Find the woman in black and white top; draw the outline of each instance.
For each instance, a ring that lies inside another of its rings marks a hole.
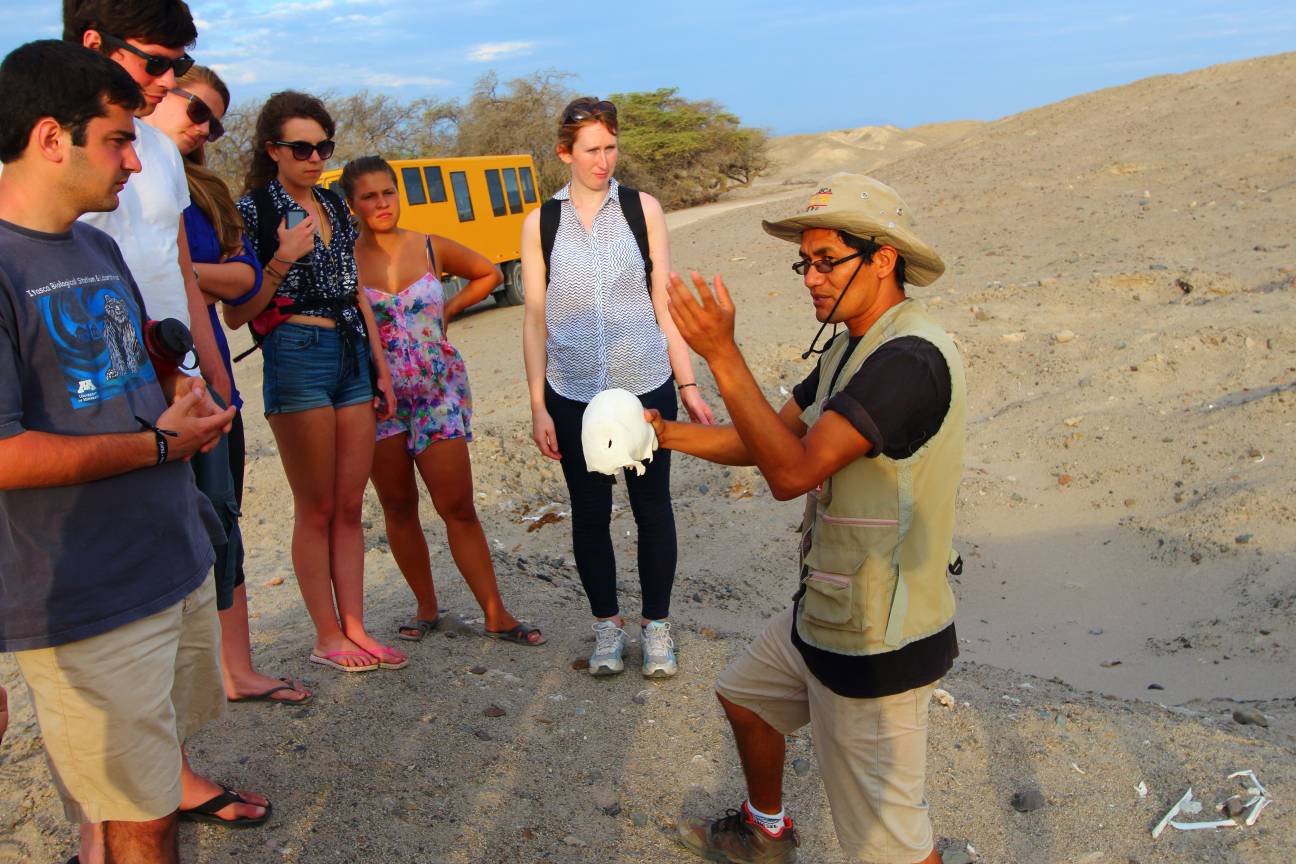
[[[612,103],[587,97],[575,100],[562,112],[556,153],[571,169],[571,182],[556,194],[561,214],[546,270],[538,209],[524,222],[522,260],[525,291],[524,352],[536,444],[544,455],[560,461],[571,499],[574,558],[594,616],[597,639],[589,668],[594,675],[620,673],[625,636],[616,596],[616,570],[610,531],[611,480],[586,469],[580,438],[584,407],[603,389],[624,388],[670,419],[677,415],[676,390],[693,422],[712,423],[712,413],[698,391],[688,350],[666,309],[670,262],[665,217],[657,199],[638,192],[646,227],[651,261],[651,291],[645,281],[645,263],[622,207],[623,189],[612,178],[617,159],[617,115]],[[674,675],[676,662],[667,621],[677,555],[676,533],[669,489],[670,452],[661,449],[641,477],[626,471],[626,485],[638,529],[638,565],[642,592],[643,674],[654,677]]]

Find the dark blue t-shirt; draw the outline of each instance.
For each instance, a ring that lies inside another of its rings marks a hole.
[[[213,559],[210,504],[197,492],[189,466],[178,461],[77,485],[0,491],[0,652],[50,647],[98,635],[171,606],[203,583]],[[137,416],[154,423],[167,406],[143,344],[144,303],[113,239],[97,229],[78,222],[65,234],[45,234],[0,221],[0,443],[28,431],[73,435],[138,432]]]

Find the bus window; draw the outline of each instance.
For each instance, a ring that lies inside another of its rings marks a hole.
[[[485,173],[492,210],[494,216],[502,216],[507,214],[503,189],[501,185],[500,174],[497,169],[488,169]]]
[[[427,182],[427,186],[428,198],[431,203],[441,203],[446,201],[446,192],[441,169],[439,166],[429,166],[424,169]]]
[[[427,198],[423,186],[421,174],[417,167],[405,167],[400,170],[405,189],[407,203],[411,205],[421,205],[427,203]]]
[[[453,189],[458,218],[460,222],[474,221],[474,213],[465,172],[459,171],[450,173],[451,184]]]
[[[524,199],[528,203],[535,203],[537,199],[531,168],[525,167],[519,168]]]
[[[511,213],[516,214],[522,212],[522,204],[519,192],[517,175],[515,168],[505,168],[503,172],[504,185],[506,190],[509,207]]]

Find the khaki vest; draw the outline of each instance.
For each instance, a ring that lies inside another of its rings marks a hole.
[[[809,645],[846,655],[864,655],[888,652],[941,631],[953,621],[955,602],[946,574],[951,558],[957,492],[961,476],[966,414],[964,369],[953,341],[916,301],[907,299],[887,311],[865,334],[847,359],[848,333],[835,337],[819,362],[819,388],[814,402],[799,415],[808,427],[818,420],[829,397],[844,388],[871,353],[887,341],[902,336],[919,336],[939,348],[951,375],[950,407],[937,433],[909,458],[895,461],[882,454],[862,457],[838,470],[807,496],[802,543],[803,587],[796,624],[800,637]],[[834,373],[845,358],[845,367],[834,377]]]

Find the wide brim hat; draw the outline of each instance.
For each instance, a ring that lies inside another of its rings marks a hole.
[[[946,268],[938,254],[913,231],[911,211],[893,188],[867,175],[838,173],[822,182],[800,214],[782,220],[761,222],[764,230],[774,237],[800,244],[802,231],[813,228],[834,229],[871,240],[876,244],[893,246],[905,261],[905,282],[918,286],[925,286],[936,280]]]

